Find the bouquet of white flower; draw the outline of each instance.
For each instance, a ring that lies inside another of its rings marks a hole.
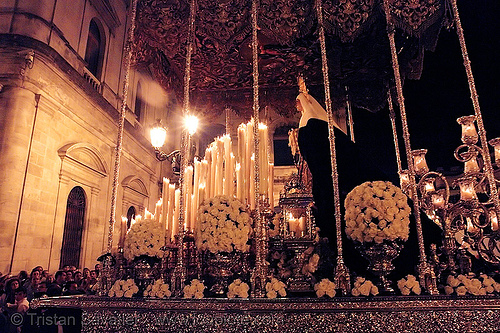
[[[205,289],[204,283],[197,279],[193,279],[189,285],[184,286],[183,290],[184,298],[195,298],[200,299],[204,297],[203,293]]]
[[[402,294],[403,295],[410,295],[411,292],[416,293],[414,294],[420,295],[421,293],[421,289],[420,285],[415,276],[409,274],[404,278],[400,279],[397,283],[398,287]]]
[[[169,289],[169,285],[164,283],[162,279],[157,279],[154,284],[150,285],[149,284],[144,292],[144,296],[163,298],[169,297],[171,296],[171,292]]]
[[[273,277],[270,282],[269,281],[266,285],[266,289],[267,297],[271,299],[275,298],[279,295],[283,297],[287,296],[286,295],[285,284],[282,282]]]
[[[318,283],[314,285],[314,289],[316,292],[317,297],[322,297],[326,295],[332,298],[335,296],[336,292],[336,287],[335,283],[326,278],[324,279],[323,279]]]
[[[385,240],[389,240],[393,241],[399,239],[406,241],[409,236],[409,217],[411,210],[407,203],[407,197],[400,189],[389,182],[380,181],[366,182],[354,188],[347,196],[345,200],[346,235],[351,239],[362,243],[369,242],[381,243]]]
[[[481,280],[460,274],[456,279],[453,275],[448,276],[447,280],[447,284],[445,287],[445,293],[449,295],[455,292],[457,295],[462,296],[468,293],[474,295],[486,295],[489,293],[500,292],[500,283],[498,283],[492,278],[484,274],[480,274]]]
[[[247,252],[249,248],[248,242],[251,229],[252,220],[243,203],[236,198],[225,196],[217,196],[203,202],[199,209],[199,228],[197,228],[196,241],[197,248],[200,250],[207,250],[212,253],[225,252],[229,253],[235,250],[243,252]]]
[[[241,281],[241,279],[236,279],[229,285],[227,295],[228,298],[240,297],[243,298],[248,298],[249,294],[248,293],[249,289],[249,285],[246,283]]]
[[[353,296],[358,296],[362,295],[367,296],[371,295],[375,295],[379,294],[378,287],[374,285],[371,281],[366,279],[362,277],[357,277],[357,278],[354,284],[354,287],[351,292]]]
[[[136,293],[140,290],[139,289],[132,278],[127,280],[119,280],[115,281],[115,282],[111,288],[108,293],[108,296],[113,297],[125,297],[130,298]]]
[[[138,256],[144,255],[161,258],[162,254],[160,249],[164,244],[164,231],[159,222],[149,219],[146,219],[133,223],[126,235],[124,245],[124,256],[126,259],[131,260]]]

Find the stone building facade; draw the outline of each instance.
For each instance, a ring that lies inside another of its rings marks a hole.
[[[65,264],[91,268],[107,248],[119,113],[121,109],[125,74],[124,61],[124,46],[131,23],[128,13],[131,0],[3,0],[0,5],[0,208],[0,272],[16,274],[20,270],[29,270],[39,264],[53,272]],[[159,164],[149,141],[148,129],[158,119],[168,126],[169,132],[164,150],[168,152],[180,145],[180,104],[171,92],[166,92],[155,83],[152,72],[147,68],[131,68],[120,169],[113,246],[117,245],[121,230],[120,226],[121,216],[142,215],[145,208],[152,212],[161,194],[159,184],[162,178],[172,176],[167,161]],[[203,155],[205,145],[225,131],[228,119],[222,112],[220,117],[206,122],[203,136],[195,137],[197,153]],[[296,120],[282,119],[271,111],[270,136],[278,126],[288,126]],[[248,120],[231,115],[229,127],[233,138],[237,138],[237,125]],[[290,173],[290,167],[277,167],[277,175]],[[280,186],[275,187],[277,200]]]
[[[125,70],[123,64],[124,43],[130,22],[127,16],[129,0],[5,0],[0,5],[0,206],[0,272],[16,273],[22,269],[28,270],[39,264],[52,271],[65,264],[91,268],[107,247],[115,153],[118,131],[118,122]],[[116,212],[117,220],[134,210],[138,215],[146,208],[152,210],[159,197],[160,166],[146,135],[147,127],[157,118],[162,118],[167,95],[160,92],[155,104],[144,103],[144,96],[158,93],[147,71],[138,72],[133,70],[131,74],[124,131]],[[115,241],[121,228],[115,228]]]

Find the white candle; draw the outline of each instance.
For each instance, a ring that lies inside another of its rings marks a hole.
[[[194,165],[194,175],[193,196],[192,204],[191,209],[192,207],[191,213],[192,211],[191,217],[194,225],[196,218],[196,214],[199,204],[198,199],[199,201],[199,188],[201,172],[201,162],[196,159],[195,158]]]
[[[172,239],[173,229],[173,224],[177,222],[174,221],[175,199],[175,184],[169,184],[168,195],[168,205],[167,222],[167,226],[168,232],[167,239]]]
[[[246,152],[245,146],[246,148],[245,137],[246,125],[244,124],[240,124],[238,128],[238,157],[240,165],[240,168],[244,170]],[[243,198],[239,198],[240,200]]]
[[[236,197],[242,201],[243,201],[243,196],[242,189],[243,191],[242,177],[241,173],[242,173],[241,169],[241,165],[240,163],[236,163]]]
[[[249,198],[250,207],[251,209],[255,209],[255,173],[251,171],[249,180],[250,184],[250,189]],[[250,158],[250,166],[251,170],[255,170],[255,156],[253,153]]]
[[[124,243],[127,231],[127,221],[128,221],[127,217],[122,216],[121,218],[120,233],[119,247],[122,248],[124,247]]]
[[[294,233],[297,234],[299,230],[299,223],[298,219],[294,218],[292,214],[290,213],[288,213],[288,221],[289,229],[290,233]]]
[[[230,149],[231,141],[229,135],[225,135],[221,138],[223,143],[224,151],[224,162],[223,160],[224,168],[224,181],[225,179],[223,190],[223,194],[226,195],[230,195],[230,181],[229,183],[230,175],[230,170],[231,156],[230,158],[231,153]]]
[[[274,163],[269,163],[268,168],[269,168],[268,179],[268,195],[270,207],[273,208],[274,206]]]
[[[205,183],[201,183],[199,186],[199,201],[201,205],[205,199],[206,195],[206,187]]]
[[[300,229],[302,232],[306,231],[306,221],[304,216],[301,216],[299,219],[299,223]]]
[[[260,193],[265,193],[267,197],[268,185],[267,183],[268,179],[268,154],[267,131],[267,127],[264,123],[259,123],[258,129],[259,135],[259,163],[260,189]]]
[[[224,142],[222,138],[218,138],[217,143],[217,164],[215,181],[216,183],[216,190],[215,195],[222,195],[223,193],[223,189],[224,167]]]
[[[234,197],[235,190],[234,181],[234,177],[235,159],[236,161],[235,156],[231,151],[230,155],[229,168],[229,182],[228,180],[229,187],[229,191],[228,195],[232,197],[233,195]]]
[[[246,170],[245,181],[248,180],[248,182],[246,185],[246,196],[249,202],[255,199],[251,199],[252,195],[251,187],[254,185],[251,179],[254,175],[254,169],[253,165],[254,161],[252,162],[251,158],[254,153],[254,143],[253,120],[247,124],[247,129],[246,155],[247,153],[246,159],[247,163]],[[255,160],[255,155],[254,158]]]
[[[159,223],[161,222],[160,217],[162,210],[162,198],[160,198],[157,202],[155,206],[155,211],[154,215],[155,221]]]
[[[170,182],[168,178],[163,178],[162,187],[162,205],[161,222],[162,226],[165,230],[168,229],[168,224],[167,217],[168,219],[169,198],[169,188]]]
[[[191,207],[192,188],[193,174],[193,168],[192,166],[188,166],[185,170],[185,175],[184,179],[185,189],[186,193],[184,193],[184,206],[183,204],[185,224],[187,227],[187,231],[189,231],[191,226],[191,221],[190,217]]]
[[[175,202],[174,207],[175,205],[174,216],[173,225],[172,236],[172,240],[174,240],[175,234],[176,236],[179,232],[179,228],[180,206],[180,189],[176,189],[175,192]]]
[[[207,164],[206,179],[206,184],[208,193],[210,194],[211,178],[212,169],[213,159],[212,151],[211,147],[210,147],[206,149],[205,160]]]

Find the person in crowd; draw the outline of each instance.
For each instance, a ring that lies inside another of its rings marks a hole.
[[[64,270],[60,270],[55,273],[55,281],[47,287],[47,295],[50,296],[60,296],[63,294],[66,281],[66,273]]]
[[[62,288],[64,285],[66,281],[66,275],[67,277],[66,273],[67,274],[64,270],[60,270],[55,273],[55,279],[54,283],[59,285]]]
[[[66,281],[72,281],[74,280],[73,276],[73,272],[70,268],[67,272],[66,270]]]
[[[91,281],[90,271],[86,266],[83,270],[82,278],[80,282],[79,287],[80,289],[86,292],[89,290]]]
[[[36,292],[34,294],[34,298],[41,298],[47,296],[48,284],[48,282],[46,281],[41,281],[38,286],[38,288]]]
[[[25,282],[29,277],[27,271],[23,270],[22,270],[18,273],[18,277],[20,281],[21,286]]]
[[[27,297],[28,301],[31,301],[34,297],[35,294],[38,290],[38,285],[39,285],[41,281],[40,270],[39,271],[36,267],[31,271],[30,276],[30,278],[23,284],[23,288],[25,288],[27,293]]]
[[[43,270],[41,273],[42,281],[47,280],[47,278],[50,274],[51,275],[49,271],[50,270]],[[49,281],[50,284],[53,281]]]
[[[19,314],[25,316],[29,308],[29,302],[27,299],[26,289],[24,287],[20,287],[15,290],[15,298],[14,303],[7,303],[7,308],[10,308],[11,316],[14,314]],[[15,325],[11,322],[9,326],[9,333],[22,332],[22,320],[20,325]]]
[[[0,307],[4,313],[5,314],[10,315],[11,309],[6,305],[9,304],[14,304],[15,302],[15,290],[20,287],[20,281],[18,277],[13,277],[6,281],[5,286],[5,294],[3,294],[0,298]]]
[[[83,278],[83,276],[82,272],[77,270],[78,271],[75,271],[73,279],[80,287],[81,282]]]
[[[65,286],[65,290],[64,295],[80,295],[85,294],[85,292],[79,289],[78,284],[74,281],[68,281]]]

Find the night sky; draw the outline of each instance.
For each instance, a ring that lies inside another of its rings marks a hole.
[[[454,159],[453,152],[460,144],[461,127],[455,120],[461,116],[474,114],[468,83],[456,29],[449,30],[443,29],[440,34],[435,52],[427,51],[424,58],[424,69],[420,80],[405,80],[404,85],[404,95],[412,149],[428,149],[427,162],[431,170],[448,172],[453,168],[462,168],[462,164]],[[488,140],[500,136],[500,0],[459,0],[458,5],[468,51]],[[357,145],[388,175],[397,177],[397,167],[388,111],[387,107],[375,114],[364,110],[354,110],[354,127]],[[402,155],[403,167],[406,168],[406,157]],[[400,125],[399,113],[396,108],[397,121]],[[400,140],[402,153],[405,148]]]

